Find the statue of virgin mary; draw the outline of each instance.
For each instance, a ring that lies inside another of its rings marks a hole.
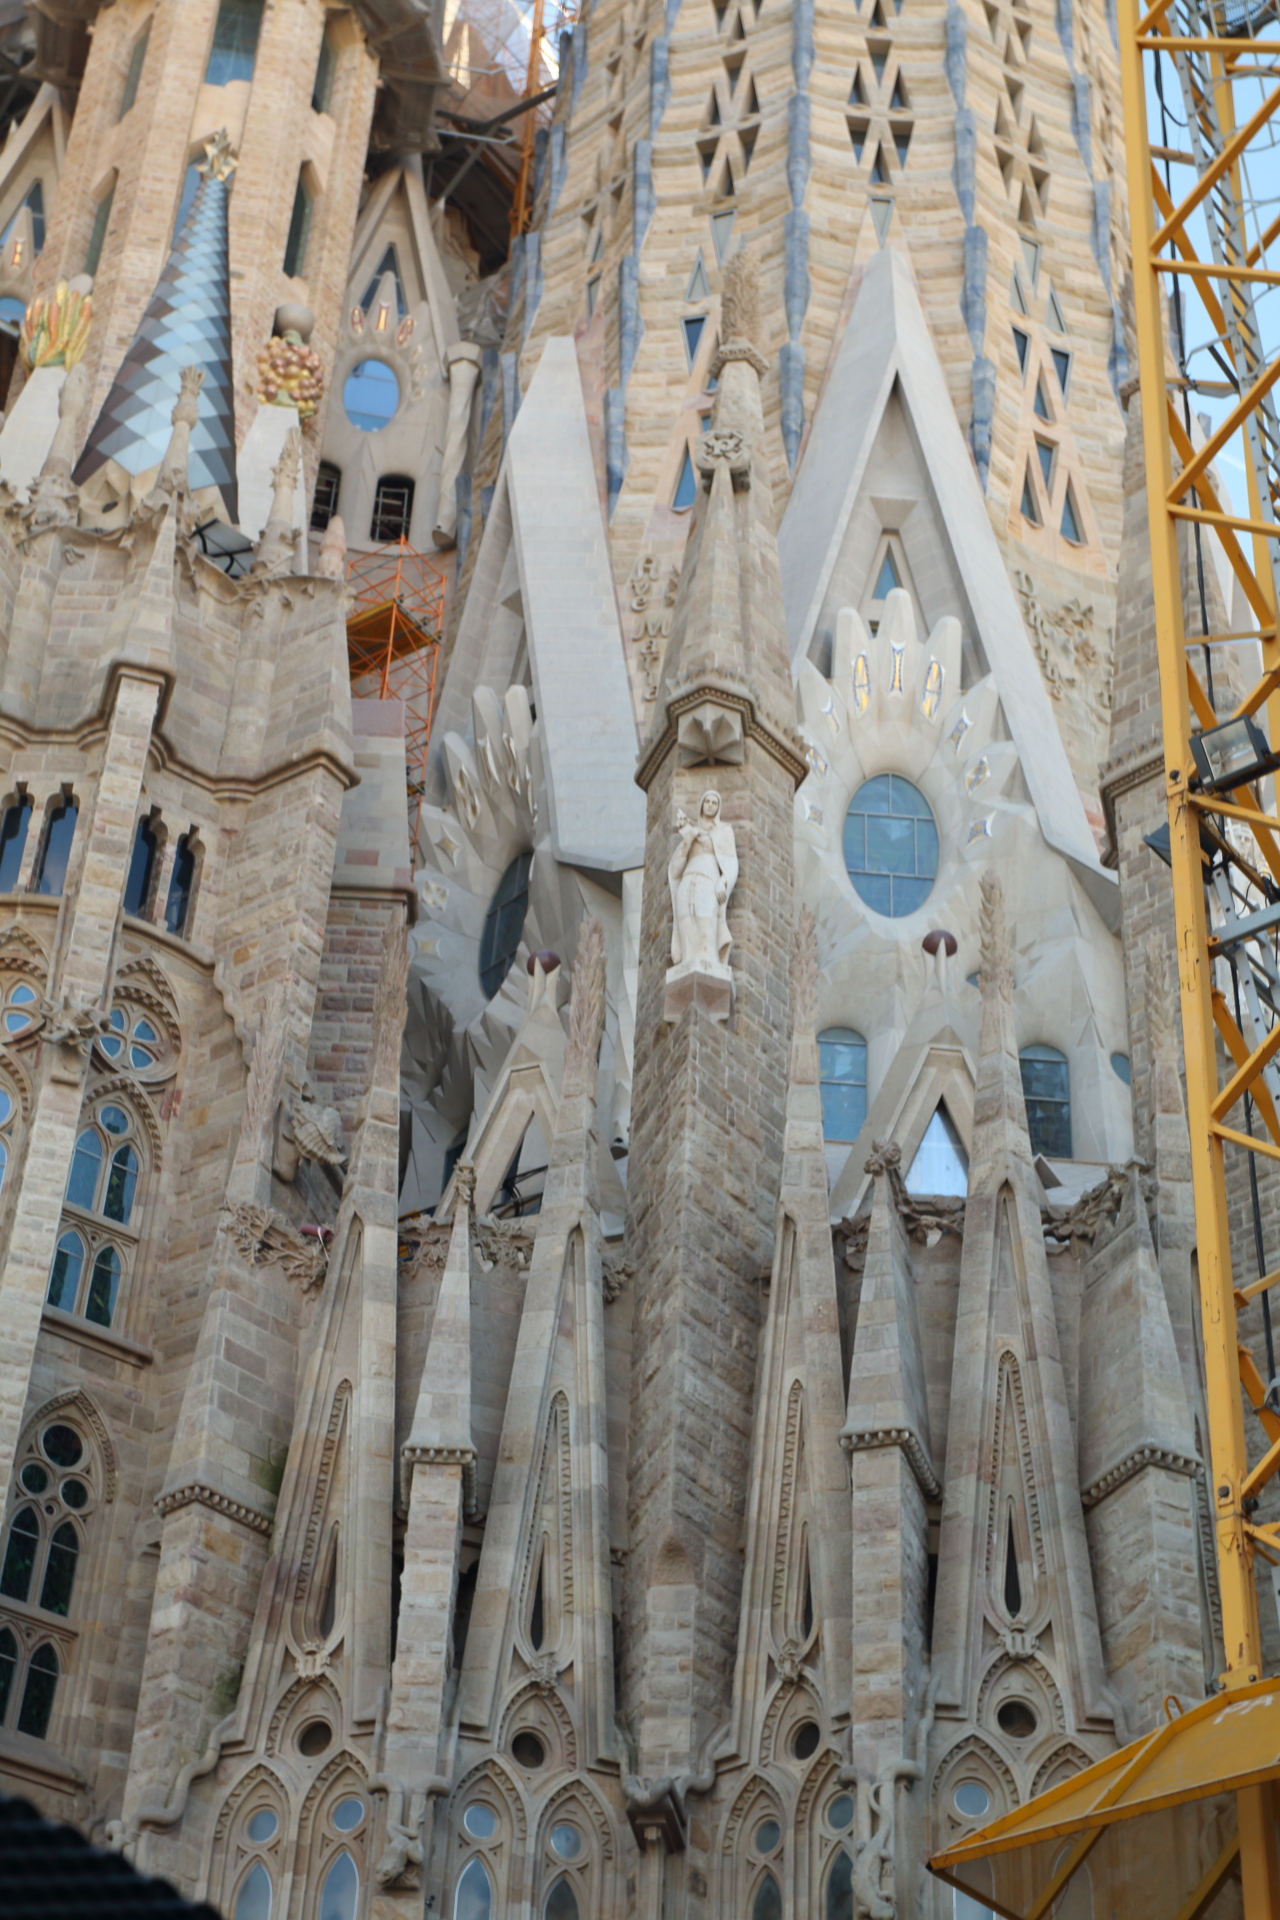
[[[726,973],[731,941],[727,920],[727,904],[737,880],[739,868],[733,828],[721,819],[721,796],[713,789],[702,796],[697,821],[691,822],[681,809],[677,816],[678,843],[669,862],[668,875],[673,908],[672,958],[674,966]]]

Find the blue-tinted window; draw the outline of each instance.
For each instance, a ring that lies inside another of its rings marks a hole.
[[[125,913],[135,916],[143,914],[149,901],[158,847],[157,838],[149,817],[145,817],[138,822],[130,866],[125,888],[123,904]]]
[[[135,103],[137,91],[149,44],[150,21],[135,42],[132,50],[118,117],[122,121]]]
[[[104,1326],[111,1326],[121,1275],[121,1262],[114,1248],[107,1246],[100,1249],[95,1259],[84,1312],[86,1320]]]
[[[938,870],[939,844],[937,829],[926,799],[910,782],[897,775],[881,775],[863,784],[850,804],[844,828],[844,859],[851,882],[861,898],[877,912],[898,918],[919,908],[928,897]]]
[[[91,277],[97,273],[105,239],[110,220],[114,193],[114,179],[111,185],[98,201],[85,258],[84,272]]]
[[[33,808],[31,800],[23,794],[15,804],[6,809],[0,825],[0,893],[12,892],[16,888]]]
[[[690,453],[686,447],[678,482],[672,502],[673,509],[683,511],[692,507],[696,498],[697,485]]]
[[[487,913],[482,934],[479,959],[480,982],[487,997],[491,999],[500,989],[515,958],[521,941],[528,904],[529,880],[533,856],[530,851],[518,855],[509,865],[500,882]]]
[[[454,1920],[491,1920],[492,1906],[492,1891],[488,1873],[480,1860],[476,1858],[469,1862],[458,1882],[454,1907]]]
[[[59,1240],[52,1265],[46,1303],[67,1312],[74,1312],[84,1257],[84,1248],[79,1236],[73,1232],[66,1232]]]
[[[833,1142],[853,1142],[858,1136],[866,1117],[866,1043],[863,1037],[852,1029],[828,1028],[818,1035],[824,1137]]]
[[[263,12],[263,0],[221,0],[205,77],[206,83],[219,86],[252,79]]]
[[[182,835],[177,845],[165,910],[165,925],[167,930],[175,935],[184,933],[189,915],[195,877],[196,858],[190,835]]]
[[[357,427],[372,432],[381,429],[393,418],[398,408],[399,390],[396,374],[390,366],[379,360],[367,359],[356,366],[347,377],[343,391],[343,404],[349,420]]]
[[[304,273],[314,199],[306,184],[304,176],[299,174],[284,256],[283,269],[288,276],[300,276]]]
[[[682,319],[682,326],[688,364],[691,369],[695,359],[702,334],[706,324],[705,315]]]
[[[34,890],[38,893],[48,895],[59,895],[63,892],[78,813],[78,805],[69,799],[51,811],[49,817]]]
[[[1034,1045],[1020,1052],[1021,1075],[1032,1151],[1050,1158],[1072,1158],[1072,1141],[1068,1063],[1064,1054],[1048,1045]]]
[[[88,1128],[77,1138],[65,1196],[69,1203],[89,1210],[93,1209],[102,1162],[102,1142],[95,1129]]]

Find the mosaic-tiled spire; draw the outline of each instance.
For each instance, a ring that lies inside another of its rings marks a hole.
[[[232,524],[238,519],[230,310],[227,212],[230,180],[235,161],[225,130],[207,143],[200,182],[151,299],[87,443],[74,477],[81,486],[110,459],[135,477],[161,464],[169,441],[173,407],[179,395],[181,370],[192,365],[204,371],[199,420],[191,435],[188,473],[190,489],[218,486]]]

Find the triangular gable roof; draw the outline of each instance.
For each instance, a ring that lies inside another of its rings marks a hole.
[[[778,540],[793,673],[806,656],[859,493],[871,484],[870,459],[887,404],[897,386],[925,465],[972,624],[990,666],[1045,841],[1068,860],[1109,925],[1118,924],[1118,883],[1102,866],[1050,704],[907,261],[888,245],[869,262],[843,334],[782,521]]]
[[[472,693],[483,684],[504,695],[512,667],[511,621],[497,617],[502,607],[523,617],[543,752],[553,852],[564,863],[613,873],[643,864],[646,801],[633,781],[637,740],[617,603],[574,342],[568,338],[548,339],[508,440],[437,718],[435,737],[466,729]],[[511,591],[514,558],[519,597]]]

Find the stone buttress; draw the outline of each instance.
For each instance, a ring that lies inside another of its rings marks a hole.
[[[629,1214],[630,1250],[637,1274],[622,1717],[633,1751],[632,1820],[643,1850],[638,1911],[655,1920],[661,1910],[664,1853],[690,1847],[691,1871],[701,1875],[707,1837],[690,1826],[683,1796],[691,1779],[708,1782],[706,1751],[729,1717],[737,1646],[762,1280],[772,1268],[775,1215],[782,1169],[792,926],[792,795],[804,769],[794,734],[771,491],[761,426],[755,282],[749,260],[741,256],[727,297],[716,412],[698,455],[703,487],[654,728],[637,776],[649,799],[637,1017]],[[693,818],[712,787],[737,838],[740,876],[729,904],[733,1010],[689,998],[681,1012],[668,1001],[673,916],[665,878],[678,809]]]

